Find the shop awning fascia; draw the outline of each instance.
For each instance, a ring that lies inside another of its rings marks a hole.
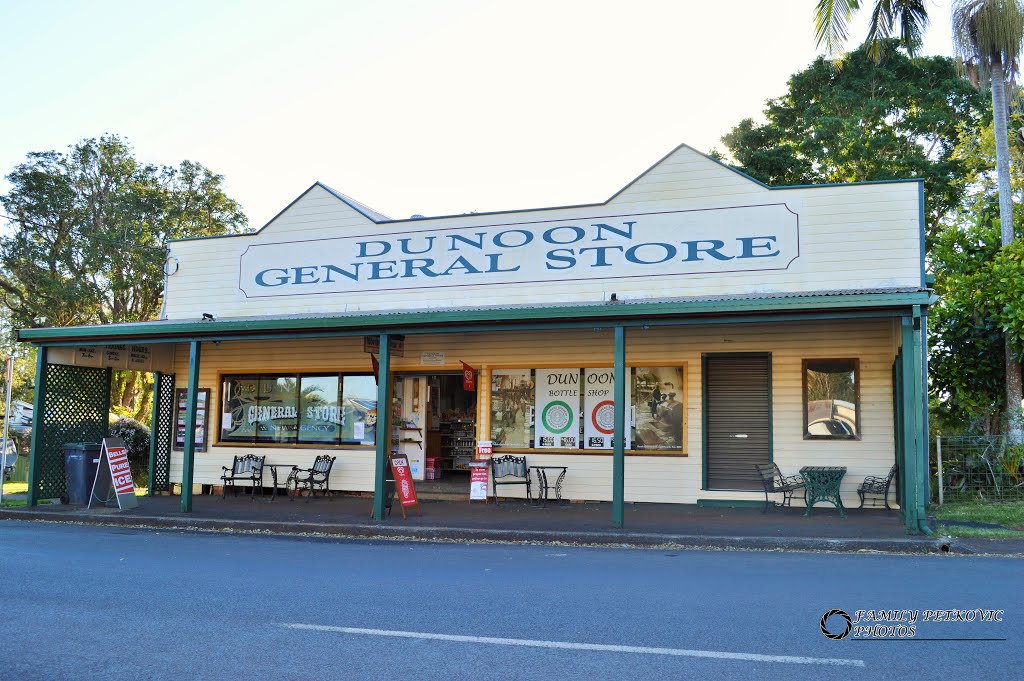
[[[878,316],[902,316],[910,314],[914,306],[927,306],[936,298],[928,291],[883,293],[661,302],[625,302],[578,305],[361,313],[333,316],[274,316],[204,321],[200,320],[162,321],[87,326],[20,329],[17,340],[38,345],[66,345],[121,342],[152,343],[208,340],[371,335],[384,332],[414,334],[498,330],[504,328],[533,329],[581,328],[619,324],[629,326],[709,323],[733,323]]]

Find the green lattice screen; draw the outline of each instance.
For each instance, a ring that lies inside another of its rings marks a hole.
[[[100,442],[109,432],[108,416],[111,384],[111,369],[80,367],[48,363],[44,368],[44,376],[37,378],[38,384],[44,391],[41,415],[36,416],[41,473],[39,483],[39,498],[56,498],[65,494],[66,488],[63,445],[72,442]]]
[[[169,491],[169,477],[173,430],[174,404],[174,390],[175,380],[173,374],[157,374],[154,390],[156,417],[156,430],[150,435],[156,439],[155,467],[154,476],[154,489],[150,492]]]

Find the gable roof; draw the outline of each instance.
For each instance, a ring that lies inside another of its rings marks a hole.
[[[386,224],[416,222],[464,217],[468,215],[481,216],[509,214],[579,208],[603,207],[626,196],[630,190],[637,188],[658,168],[684,156],[696,157],[712,171],[730,177],[738,176],[758,187],[769,190],[785,190],[811,188],[911,182],[923,182],[918,178],[809,185],[770,186],[725,163],[682,142],[606,200],[601,202],[532,208],[430,216],[400,219],[393,219],[338,191],[318,181],[313,184],[260,228],[252,232],[222,235],[193,237],[169,240],[171,242],[250,236],[261,233],[311,191],[316,188],[323,189],[375,224]]]

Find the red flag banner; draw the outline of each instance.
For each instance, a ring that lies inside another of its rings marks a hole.
[[[462,361],[463,373],[463,378],[464,390],[469,391],[476,391],[475,383],[475,369],[466,363]]]

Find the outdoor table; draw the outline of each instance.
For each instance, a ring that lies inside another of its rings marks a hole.
[[[799,471],[805,482],[805,494],[806,506],[805,517],[810,515],[813,504],[819,501],[831,501],[839,511],[841,517],[845,518],[846,514],[840,495],[840,487],[841,481],[847,470],[847,467],[823,466],[805,466]]]
[[[264,467],[270,469],[272,477],[272,493],[270,501],[273,501],[276,497],[276,493],[279,483],[278,468],[291,468],[292,470],[287,476],[284,482],[286,497],[288,493],[287,489],[294,477],[297,466],[290,464],[271,464],[265,463]]]
[[[556,480],[553,486],[555,491],[556,501],[561,501],[561,485],[567,471],[567,466],[535,465],[527,468],[535,471],[540,489],[537,498],[538,501],[543,501],[543,505],[546,506],[549,499],[549,491],[552,486],[549,483],[547,470],[557,470],[561,471]]]

